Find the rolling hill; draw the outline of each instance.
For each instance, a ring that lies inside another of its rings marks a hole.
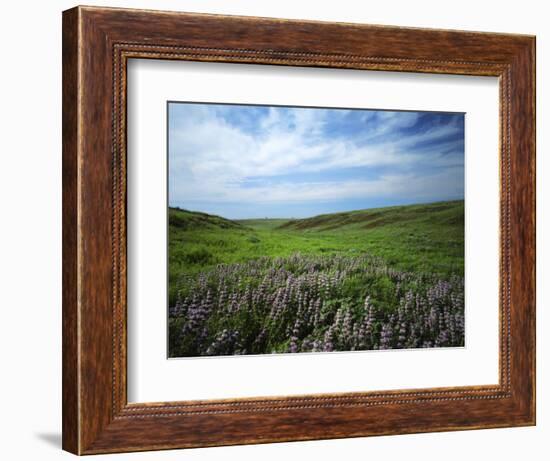
[[[429,225],[447,227],[464,226],[464,201],[450,201],[425,204],[388,207],[320,215],[304,219],[288,220],[279,227],[282,230],[310,231],[321,232],[336,230],[361,230],[366,230],[395,225],[401,226],[420,225]]]
[[[188,276],[212,269],[219,264],[243,263],[261,257],[287,257],[297,253],[305,255],[340,255],[353,256],[368,254],[382,258],[390,265],[401,270],[430,273],[464,275],[464,201],[452,201],[362,210],[322,215],[303,219],[257,219],[233,221],[219,216],[173,208],[169,210],[169,287],[171,301],[175,295],[179,281]]]
[[[174,208],[170,207],[168,216],[169,220],[169,225],[183,230],[198,229],[221,229],[238,228],[242,226],[239,223],[216,215],[212,215],[205,213],[191,211],[179,208]]]

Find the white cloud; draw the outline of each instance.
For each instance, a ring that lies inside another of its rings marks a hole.
[[[459,171],[451,169],[432,175],[422,177],[411,174],[386,175],[372,180],[360,180],[317,182],[286,182],[274,184],[258,184],[253,187],[242,188],[237,184],[226,184],[213,181],[198,195],[193,192],[194,185],[182,183],[176,185],[174,191],[178,196],[185,197],[188,202],[199,201],[207,202],[211,201],[249,204],[320,201],[325,202],[352,199],[384,198],[398,196],[421,200],[432,200],[441,194],[441,190],[445,190],[451,196],[457,197],[462,195],[464,191],[463,179]]]
[[[225,201],[248,203],[344,199],[357,197],[407,196],[437,195],[437,190],[460,189],[464,177],[449,169],[432,176],[420,175],[411,170],[420,164],[446,166],[450,161],[441,154],[441,148],[420,150],[414,148],[417,144],[442,140],[458,131],[452,124],[438,126],[421,133],[405,137],[386,136],[396,130],[414,126],[420,116],[414,112],[365,112],[366,135],[359,143],[337,137],[327,138],[324,132],[327,111],[290,109],[284,112],[271,108],[266,116],[258,120],[259,133],[254,134],[232,125],[207,105],[188,105],[173,123],[170,132],[170,166],[169,191],[171,203],[195,201]],[[377,167],[391,166],[395,173],[370,180],[329,181],[312,183],[307,181],[270,184],[269,178],[280,175],[332,171],[344,168]],[[263,177],[264,181],[252,182],[248,178]],[[337,114],[343,117],[346,111]]]

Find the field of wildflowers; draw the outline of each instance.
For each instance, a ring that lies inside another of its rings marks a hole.
[[[169,311],[169,353],[171,357],[209,356],[248,354],[318,352],[457,346],[464,345],[464,281],[462,276],[454,275],[444,278],[436,274],[407,272],[391,268],[381,258],[367,255],[305,255],[297,253],[287,257],[260,257],[243,263],[219,264],[209,270],[183,276],[179,280],[176,299]]]

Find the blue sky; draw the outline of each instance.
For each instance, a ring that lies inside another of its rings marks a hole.
[[[453,113],[331,109],[186,103],[169,103],[169,173],[169,205],[223,216],[230,219],[277,217],[307,217],[319,214],[394,205],[429,202],[464,198],[464,115]]]

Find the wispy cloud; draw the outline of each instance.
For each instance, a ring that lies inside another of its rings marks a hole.
[[[321,202],[334,211],[345,209],[422,201],[430,201],[464,197],[464,117],[460,114],[384,111],[271,107],[178,103],[171,103],[169,109],[169,201],[171,205],[220,214],[234,218],[285,215],[283,204],[301,202],[301,215],[315,214]],[[224,212],[223,203],[229,204]]]

